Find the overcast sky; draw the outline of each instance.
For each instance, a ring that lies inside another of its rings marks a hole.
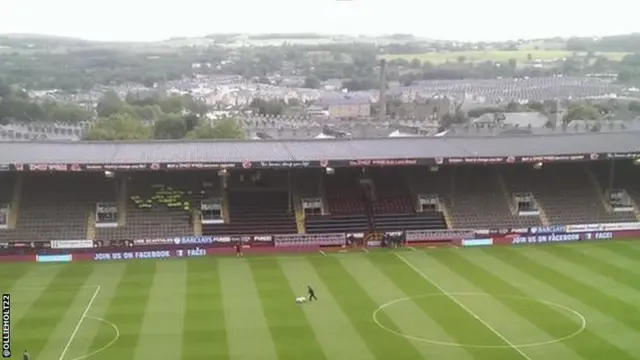
[[[561,36],[593,36],[640,32],[640,23],[637,19],[640,0],[614,0],[588,2],[572,0],[540,0],[528,1],[506,0],[454,0],[450,1],[412,0],[198,0],[163,1],[137,0],[0,0],[0,33],[33,33],[77,37],[93,40],[116,41],[153,41],[182,36],[200,36],[213,33],[237,32],[248,33],[278,33],[306,32],[373,35],[387,33],[407,33],[432,38],[470,41]]]

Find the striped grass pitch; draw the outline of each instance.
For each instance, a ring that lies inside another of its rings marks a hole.
[[[234,258],[207,258],[59,264],[0,264],[0,290],[12,294],[12,350],[17,356],[26,348],[34,359],[72,360],[179,359],[197,360],[212,359],[250,360],[303,359],[318,360],[370,359],[509,360],[640,359],[640,242],[606,242],[536,246],[360,252],[339,254]],[[320,301],[298,305],[294,298],[306,295],[306,285],[313,286]]]

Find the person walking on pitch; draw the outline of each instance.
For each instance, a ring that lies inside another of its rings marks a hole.
[[[309,302],[313,301],[311,300],[315,300],[317,301],[318,299],[315,294],[314,290],[313,289],[310,285],[307,286],[308,290],[309,298]]]
[[[235,245],[236,255],[237,258],[243,257],[243,253],[242,244],[239,240]]]

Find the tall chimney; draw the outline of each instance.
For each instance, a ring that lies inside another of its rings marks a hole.
[[[381,58],[380,63],[380,77],[379,100],[379,120],[383,123],[386,119],[386,110],[387,112],[386,105],[386,60]]]

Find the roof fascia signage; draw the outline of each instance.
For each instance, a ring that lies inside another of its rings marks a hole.
[[[244,169],[290,169],[338,167],[394,167],[424,165],[428,166],[439,165],[484,164],[523,164],[563,162],[573,162],[607,160],[634,159],[640,159],[640,152],[629,152],[625,153],[604,153],[547,155],[537,156],[499,156],[487,157],[483,156],[461,157],[444,157],[401,159],[361,159],[339,160],[297,161],[271,161],[215,162],[201,162],[165,163],[161,162],[151,163],[93,163],[89,164],[75,163],[22,163],[0,164],[0,171],[35,172],[71,172],[94,171],[154,171]]]

